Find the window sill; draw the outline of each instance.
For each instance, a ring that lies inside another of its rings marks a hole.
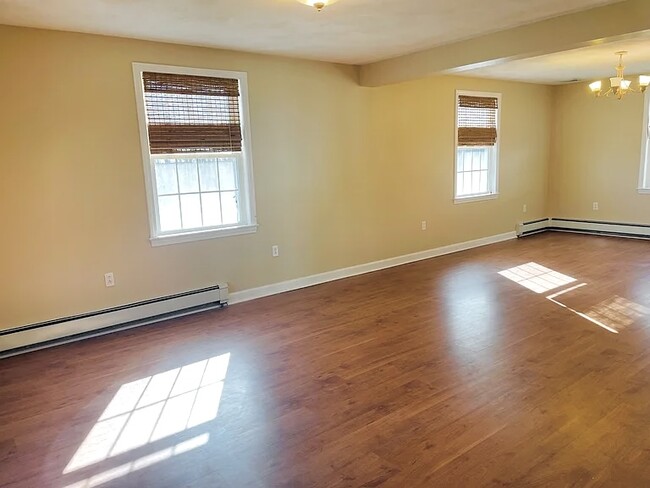
[[[472,196],[464,197],[456,197],[454,200],[454,204],[458,204],[467,203],[486,200],[492,200],[498,198],[499,193],[491,193],[489,194],[484,194]]]
[[[226,228],[202,231],[198,231],[179,234],[175,234],[152,237],[150,240],[152,246],[154,247],[205,240],[225,237],[256,233],[258,225],[256,224]]]
[[[641,194],[650,194],[650,188],[638,188],[638,193]]]

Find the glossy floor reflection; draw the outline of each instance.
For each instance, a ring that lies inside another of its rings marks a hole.
[[[559,297],[580,289],[589,285],[585,282],[566,288],[566,285],[574,283],[576,279],[557,272],[533,262],[499,272],[500,275],[530,290],[541,294],[552,290],[561,289],[545,298],[612,333],[618,333],[637,320],[649,314],[650,309],[626,299],[617,295],[608,298],[590,307],[584,312],[576,310],[561,302]]]
[[[650,486],[650,438],[646,424],[650,414],[650,255],[647,241],[548,233],[471,250],[73,344],[0,361],[0,485],[4,488],[352,487],[599,486]]]

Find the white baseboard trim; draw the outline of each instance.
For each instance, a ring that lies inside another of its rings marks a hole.
[[[497,235],[363,264],[335,270],[251,289],[230,293],[227,284],[221,284],[209,289],[200,290],[99,311],[6,330],[0,330],[0,358],[105,334],[194,313],[226,304],[235,304],[316,285],[445,255],[517,238],[515,231]]]
[[[517,237],[516,232],[509,232],[501,234],[414,253],[349,267],[263,286],[231,293],[229,303],[235,304],[316,285],[398,266],[436,257],[513,239]]]

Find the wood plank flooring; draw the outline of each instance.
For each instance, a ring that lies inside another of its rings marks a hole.
[[[158,324],[0,361],[0,487],[321,487],[650,486],[650,245],[647,241],[548,233],[395,268]]]

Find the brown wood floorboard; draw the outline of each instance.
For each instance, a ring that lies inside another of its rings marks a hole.
[[[647,241],[548,233],[398,267],[72,344],[0,360],[0,486],[10,488],[175,487],[535,487],[650,486],[650,245]],[[569,277],[564,279],[541,269],[530,271],[529,262]],[[509,270],[518,283],[498,273]],[[209,365],[228,365],[217,373]]]

